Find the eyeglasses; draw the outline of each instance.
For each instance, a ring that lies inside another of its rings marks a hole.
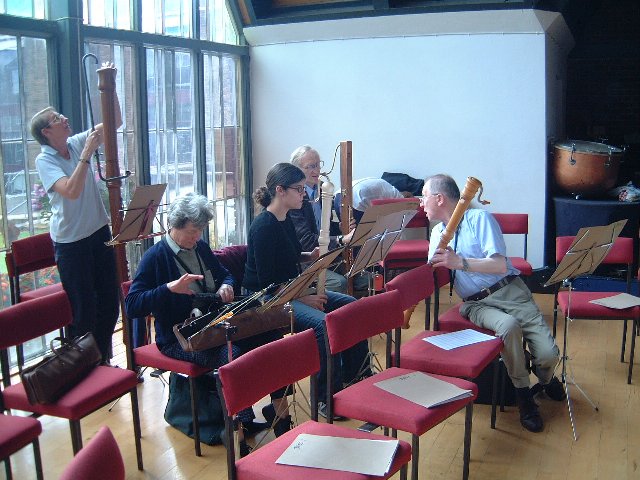
[[[42,128],[48,128],[53,124],[62,122],[63,118],[65,118],[62,114],[56,113],[55,112],[54,117],[45,127]]]
[[[319,161],[319,162],[307,165],[303,167],[301,167],[302,169],[307,170],[321,169],[323,167],[324,163],[323,161]]]
[[[439,193],[432,193],[434,194],[425,195],[427,196],[424,195],[420,197],[420,202],[425,205],[429,197],[433,197],[435,196],[442,195]]]
[[[293,185],[289,186],[283,186],[284,189],[290,189],[294,190],[299,194],[303,194],[304,192],[304,186],[300,185]]]

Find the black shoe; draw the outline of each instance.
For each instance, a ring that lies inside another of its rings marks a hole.
[[[241,458],[247,456],[254,449],[247,444],[246,440],[239,441],[239,453]],[[228,443],[226,433],[224,429],[220,433],[220,440],[223,445],[228,449]]]
[[[249,423],[243,423],[242,426],[246,436],[253,436],[260,432],[269,428],[270,424],[265,422],[258,422],[254,420]]]
[[[520,417],[520,424],[526,429],[532,432],[539,432],[543,430],[543,422],[538,410],[538,407],[533,398],[529,387],[516,388],[516,394]]]
[[[326,419],[328,418],[327,405],[325,402],[318,402],[318,414],[324,418]],[[344,417],[333,414],[333,420],[336,421],[340,421],[345,419]]]
[[[566,397],[566,393],[563,385],[558,378],[554,376],[549,383],[543,386],[543,388],[548,397],[556,401],[563,401]]]
[[[262,408],[262,413],[267,421],[268,428],[269,427],[273,426],[274,435],[278,437],[282,435],[292,429],[293,424],[291,416],[289,415],[285,417],[279,418],[277,422],[275,422],[276,414],[274,405],[271,403]]]

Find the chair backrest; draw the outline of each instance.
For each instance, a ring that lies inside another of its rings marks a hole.
[[[630,269],[634,256],[633,239],[626,237],[617,237],[614,241],[613,245],[603,260],[601,264],[618,265],[627,265]],[[575,236],[562,236],[556,238],[556,263],[559,264],[569,249],[575,238]]]
[[[235,280],[234,291],[236,295],[240,295],[244,275],[244,271],[247,255],[248,245],[231,245],[218,250],[214,250],[213,253],[223,266],[231,273]]]
[[[72,313],[71,306],[65,291],[61,291],[56,293],[7,307],[0,311],[0,349],[4,349],[21,344],[31,339],[39,337],[53,331],[64,327],[70,324],[72,320]]]
[[[398,275],[386,283],[386,287],[387,291],[399,291],[401,295],[401,305],[404,310],[414,306],[421,301],[429,297],[433,294],[435,287],[433,269],[430,264],[426,264],[419,267],[408,270]]]
[[[61,475],[60,480],[89,480],[101,478],[113,480],[125,480],[125,470],[122,455],[115,439],[109,428],[104,425],[91,440],[87,445],[83,447],[67,466]]]
[[[362,298],[341,307],[326,315],[326,332],[330,351],[333,356],[353,346],[357,343],[373,336],[400,328],[404,322],[403,311],[400,292],[396,290],[376,295]]]
[[[406,226],[406,228],[427,228],[427,236],[429,232],[429,221],[424,210],[418,205],[417,211],[413,218],[410,220]],[[372,200],[371,204],[375,205],[393,203],[403,203],[411,202],[415,201],[415,198],[408,197],[410,198],[396,198],[378,199]]]
[[[528,214],[510,213],[492,213],[498,223],[503,234],[520,234],[524,235],[524,251],[523,258],[527,259],[527,247],[529,226],[528,221]]]
[[[218,369],[218,377],[228,415],[233,415],[245,408],[249,407],[271,392],[317,373],[320,368],[319,352],[313,330],[309,329],[266,344],[249,351]]]
[[[53,243],[48,233],[44,233],[13,241],[11,245],[11,250],[6,252],[5,260],[8,274],[10,281],[10,291],[12,304],[20,302],[20,275],[37,271],[41,269],[56,266]]]

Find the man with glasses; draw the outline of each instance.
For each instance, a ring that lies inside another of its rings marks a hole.
[[[71,335],[78,336],[92,331],[102,354],[103,362],[108,363],[111,357],[113,331],[118,317],[119,289],[115,259],[113,248],[104,244],[111,239],[107,215],[91,164],[91,157],[103,141],[103,124],[98,124],[93,131],[89,130],[73,135],[67,117],[55,111],[53,107],[47,107],[34,115],[31,121],[31,134],[41,145],[41,151],[36,159],[36,168],[51,203],[50,234],[54,245],[55,257],[63,287],[67,293],[72,307],[73,319],[71,326]],[[122,124],[119,100],[114,95],[116,129]]]
[[[504,341],[502,356],[507,371],[516,389],[521,425],[526,429],[533,432],[543,431],[543,423],[530,388],[529,374],[522,345],[524,337],[532,356],[533,370],[547,395],[554,400],[561,401],[566,397],[563,386],[554,374],[559,358],[559,351],[541,312],[535,303],[532,295],[507,257],[504,239],[496,220],[489,212],[481,209],[467,209],[459,225],[450,246],[443,249],[437,248],[446,225],[450,220],[460,198],[460,191],[452,177],[445,175],[435,175],[426,179],[421,200],[421,204],[430,221],[435,225],[431,234],[429,257],[434,268],[441,266],[452,271],[452,282],[457,294],[464,300],[459,313],[478,326],[492,331]]]
[[[322,204],[320,195],[319,178],[323,164],[317,151],[308,145],[304,145],[294,150],[289,161],[300,168],[305,174],[305,189],[302,208],[290,210],[289,215],[295,227],[296,233],[304,251],[312,251],[319,246],[319,235],[321,226]],[[328,268],[325,286],[327,290],[346,293],[347,287],[347,281],[346,277]],[[344,236],[340,234],[340,230],[337,222],[331,222],[329,250],[337,248],[347,243],[351,238],[352,232]]]

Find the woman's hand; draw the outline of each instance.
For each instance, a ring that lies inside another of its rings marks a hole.
[[[168,283],[167,284],[168,289],[173,293],[191,295],[195,294],[189,287],[189,285],[196,281],[202,280],[204,276],[193,274],[186,273],[178,279]]]
[[[324,311],[324,306],[329,298],[325,294],[321,295],[316,294],[312,295],[308,295],[303,297],[298,298],[299,301],[308,306],[312,308],[316,309],[320,311]]]
[[[99,128],[92,131],[87,137],[85,144],[81,153],[80,158],[85,159],[90,159],[99,146],[103,143],[102,132],[103,128]]]
[[[234,294],[233,287],[230,285],[226,284],[222,284],[220,288],[218,289],[217,293],[221,298],[224,303],[228,303],[234,300]]]

